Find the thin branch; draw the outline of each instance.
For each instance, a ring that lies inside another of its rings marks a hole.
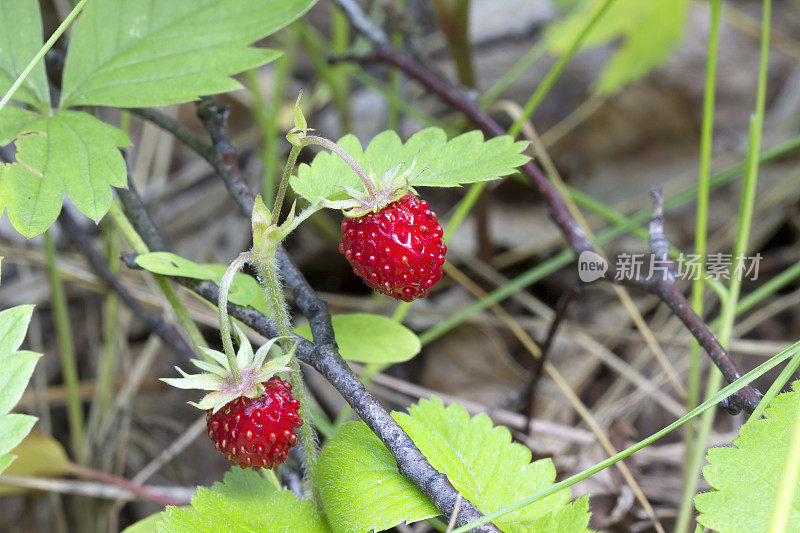
[[[663,195],[660,187],[655,187],[651,189],[650,193],[654,203],[653,210],[649,227],[649,244],[654,257],[654,262],[664,266],[663,276],[671,283],[675,283],[676,276],[675,269],[675,265],[670,256],[670,243],[665,233],[663,209]]]
[[[743,375],[730,358],[728,352],[724,349],[715,335],[710,331],[709,327],[693,310],[675,284],[657,277],[645,279],[629,280],[624,278],[620,279],[615,279],[613,271],[608,271],[605,276],[608,281],[642,289],[659,297],[683,323],[704,349],[721,372],[726,381],[731,383]],[[726,409],[732,411],[743,409],[749,413],[753,411],[763,395],[755,388],[748,386],[739,390],[733,399],[733,404],[726,405]]]
[[[139,498],[151,500],[160,505],[183,505],[189,503],[196,489],[195,487],[144,487],[145,493],[103,482],[73,480],[7,475],[0,475],[0,485],[7,485],[47,492],[53,492],[86,496],[96,498],[125,500],[129,501]]]
[[[74,475],[88,479],[104,482],[131,492],[139,496],[150,500],[162,506],[177,506],[182,505],[184,501],[160,494],[150,488],[122,477],[107,472],[76,464],[70,464],[69,471]]]
[[[561,296],[558,302],[544,341],[541,345],[541,357],[536,360],[526,387],[526,393],[524,397],[523,409],[528,421],[525,427],[530,427],[535,413],[535,404],[537,388],[543,373],[544,366],[550,352],[559,327],[563,322],[566,316],[566,311],[569,304],[579,292],[579,288],[572,286]]]
[[[237,159],[237,154],[231,143],[227,125],[227,119],[229,115],[229,108],[218,105],[211,97],[203,97],[196,107],[197,114],[205,126],[213,141],[212,159],[206,158],[214,167],[223,179],[227,188],[245,215],[249,218],[252,212],[254,203],[254,197],[251,193],[249,187],[240,170]],[[208,149],[203,151],[208,154]]]
[[[506,135],[505,130],[472,99],[469,94],[444,80],[411,57],[388,46],[380,35],[382,31],[371,23],[354,0],[334,0],[349,17],[353,26],[374,44],[373,50],[368,54],[359,58],[360,62],[379,62],[396,67],[421,84],[455,109],[460,111],[489,136],[493,137]],[[644,290],[660,297],[683,322],[721,371],[729,383],[741,375],[727,352],[721,345],[706,323],[694,313],[683,294],[671,283],[661,283],[657,280],[630,280],[624,280],[626,285]],[[585,251],[595,250],[580,226],[569,213],[560,195],[533,160],[520,167],[543,198],[549,209],[550,218],[561,231],[576,256]],[[735,393],[730,407],[735,410],[742,409],[751,413],[762,395],[755,388],[748,386]],[[608,271],[604,279],[617,283],[613,271]]]

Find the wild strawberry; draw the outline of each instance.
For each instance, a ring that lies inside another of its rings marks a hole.
[[[441,279],[446,250],[446,246],[442,241],[443,233],[436,216],[428,207],[427,202],[410,193],[374,212],[355,218],[346,217],[341,224],[342,240],[338,250],[345,255],[353,268],[354,273],[361,277],[373,289],[403,301],[408,301],[427,296],[431,287]]]
[[[274,377],[262,384],[266,392],[257,398],[240,397],[230,402],[215,413],[211,410],[207,411],[207,419],[208,434],[218,450],[225,454],[228,460],[237,463],[244,468],[271,468],[280,464],[286,460],[289,450],[297,441],[295,430],[303,424],[298,414],[299,402],[290,395],[291,385],[287,382]]]
[[[370,168],[368,175],[352,158],[346,159],[365,187],[361,190],[342,185],[346,199],[323,201],[323,206],[342,209],[346,217],[341,224],[342,238],[339,251],[345,255],[357,275],[363,278],[371,288],[400,300],[408,302],[428,295],[431,287],[441,280],[446,248],[442,240],[443,232],[435,214],[428,207],[427,202],[419,199],[409,184],[419,175],[414,173],[416,159],[404,172],[399,172],[402,164],[389,170],[378,180]]]
[[[192,360],[193,364],[206,372],[190,376],[176,367],[182,378],[162,378],[167,384],[184,389],[198,389],[211,391],[197,404],[190,402],[194,406],[207,411],[208,434],[217,448],[229,460],[245,468],[272,468],[286,460],[289,450],[297,441],[296,431],[303,423],[298,414],[299,402],[291,396],[291,384],[274,376],[279,372],[291,371],[287,365],[293,354],[289,353],[264,362],[278,339],[271,339],[254,354],[251,345],[241,330],[235,326],[239,339],[239,348],[235,358],[235,369],[231,370],[231,364],[224,353],[204,347],[197,347],[207,356],[207,360]]]

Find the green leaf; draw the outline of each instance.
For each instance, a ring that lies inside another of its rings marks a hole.
[[[0,187],[0,212],[5,205],[13,226],[25,236],[32,237],[42,233],[54,222],[61,209],[63,195],[67,194],[81,211],[98,222],[110,208],[112,197],[110,186],[124,187],[127,183],[125,163],[118,149],[131,143],[121,130],[106,124],[86,113],[61,110],[52,116],[42,116],[26,125],[31,132],[17,139],[17,162],[4,167]]]
[[[135,260],[136,264],[142,268],[155,274],[173,277],[182,277],[201,280],[213,281],[219,285],[228,265],[211,263],[199,264],[171,252],[151,252],[138,255]],[[240,272],[235,275],[230,289],[228,301],[233,304],[243,306],[252,306],[257,307],[264,299],[263,292],[255,278]]]
[[[689,4],[688,0],[616,0],[603,17],[600,23],[595,25],[583,42],[582,48],[589,48],[623,39],[623,43],[613,55],[601,73],[596,89],[600,94],[612,94],[627,84],[641,78],[664,61],[682,36]],[[565,52],[605,0],[584,0],[568,17],[551,25],[546,36],[549,48],[559,54]]]
[[[28,125],[37,119],[40,115],[18,107],[10,106],[6,106],[0,112],[0,146],[10,144],[17,135],[27,130]]]
[[[162,519],[162,512],[157,512],[129,526],[122,531],[122,533],[158,533],[157,523]]]
[[[514,142],[510,136],[501,136],[485,141],[481,131],[472,131],[458,136],[448,141],[444,130],[437,128],[429,128],[416,133],[404,144],[394,131],[385,131],[374,138],[364,151],[355,135],[347,135],[339,140],[338,144],[366,170],[371,167],[377,176],[381,176],[387,171],[403,163],[410,166],[416,157],[416,168],[421,174],[410,184],[414,187],[423,186],[451,187],[466,183],[492,180],[512,173],[514,169],[530,159],[520,153],[528,146],[526,141]],[[363,190],[363,184],[356,174],[339,156],[324,151],[317,154],[310,165],[302,164],[298,167],[298,175],[292,177],[290,182],[293,189],[311,203],[316,203],[320,197],[330,200],[337,200],[345,197],[342,186]]]
[[[0,472],[7,468],[15,457],[7,453],[17,446],[29,432],[36,420],[36,417],[20,414],[8,414],[19,399],[27,384],[39,355],[34,353],[25,351],[17,352],[24,338],[32,314],[33,306],[25,305],[16,307],[0,312]]]
[[[456,405],[445,407],[440,400],[434,398],[411,407],[408,414],[394,413],[395,418],[435,468],[446,474],[455,487],[484,513],[492,512],[550,485],[555,479],[555,469],[549,458],[531,462],[531,453],[526,447],[512,442],[510,432],[505,427],[493,427],[490,419],[484,415],[470,416],[463,407]],[[318,474],[324,501],[334,530],[357,533],[390,528],[400,523],[418,521],[438,514],[436,508],[405,478],[399,474],[395,461],[377,437],[361,422],[343,425],[339,434],[324,447],[318,465]],[[570,491],[566,489],[505,516],[495,524],[506,533],[538,531],[585,531],[589,520],[587,497],[569,503]]]
[[[317,0],[137,0],[104,0],[89,3],[75,25],[65,64],[62,99],[62,106],[103,105],[121,107],[160,106],[190,101],[201,95],[232,91],[241,86],[230,76],[272,61],[281,54],[277,51],[246,46],[261,39],[285,26],[306,12]]]
[[[61,444],[52,437],[41,433],[34,430],[24,438],[24,440],[11,451],[17,457],[4,473],[10,475],[26,477],[43,477],[50,478],[63,477],[69,473],[71,464],[66,452]],[[26,493],[33,492],[32,489],[26,489],[21,487],[5,486],[0,486],[0,495]]]
[[[732,447],[711,448],[707,456],[709,464],[703,468],[703,475],[712,487],[711,491],[697,495],[694,500],[699,513],[698,522],[704,526],[717,531],[732,532],[756,532],[769,530],[773,508],[781,478],[784,461],[789,448],[800,395],[800,381],[795,381],[791,392],[777,395],[765,411],[763,418],[749,421],[742,426]],[[795,525],[791,531],[800,531],[797,526],[800,522],[800,492],[795,491],[788,523]]]
[[[318,480],[333,531],[359,533],[373,530],[382,531],[404,522],[409,523],[436,516],[441,513],[407,478],[399,474],[396,463],[387,449],[363,422],[353,422],[341,426],[338,435],[327,443],[323,449],[318,464]]]
[[[213,280],[215,277],[215,273],[209,269],[173,253],[167,252],[152,252],[138,255],[135,260],[136,264],[149,272],[166,276],[181,277],[203,280]]]
[[[21,351],[8,355],[2,359],[3,367],[0,377],[0,413],[7,413],[19,400],[32,374],[40,354],[27,351]]]
[[[0,5],[0,95],[4,95],[43,45],[42,21],[39,9],[39,2],[28,0],[1,0]],[[31,104],[43,111],[49,110],[50,94],[43,61],[40,61],[34,68],[14,95],[15,99]]]
[[[190,508],[168,507],[160,516],[164,519],[156,524],[160,533],[216,533],[223,530],[227,533],[249,532],[270,533],[300,532],[307,533],[326,533],[330,531],[323,519],[317,512],[311,500],[299,500],[289,491],[277,489],[256,471],[235,467],[225,475],[223,483],[215,483],[211,489],[200,487],[194,497]]]
[[[32,316],[34,305],[20,305],[0,312],[0,356],[16,351],[21,345],[25,337],[28,326]]]
[[[364,363],[397,363],[407,361],[419,353],[421,346],[419,339],[410,329],[385,316],[361,313],[341,314],[332,316],[332,323],[340,353],[345,360]],[[295,333],[309,340],[313,338],[308,324],[303,324],[294,329]]]
[[[8,414],[0,418],[0,458],[19,444],[22,440],[31,430],[37,418],[32,416],[21,414]]]

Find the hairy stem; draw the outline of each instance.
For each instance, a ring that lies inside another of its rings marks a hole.
[[[53,312],[62,364],[62,371],[68,394],[67,413],[72,449],[78,462],[84,462],[86,457],[85,453],[84,424],[82,406],[78,386],[78,374],[73,339],[69,319],[69,313],[66,295],[58,271],[56,261],[56,250],[51,231],[47,231],[44,235],[47,264],[47,273],[52,294]]]
[[[283,201],[289,182],[291,176],[298,156],[303,146],[297,146],[293,144],[288,157],[277,192],[271,216],[271,224],[275,226],[278,222]]]
[[[292,330],[290,318],[282,287],[280,273],[275,257],[257,258],[252,262],[258,271],[262,288],[265,292],[269,315],[276,323],[284,352],[289,353],[292,349],[294,335]],[[311,409],[306,392],[301,369],[297,358],[293,356],[290,362],[291,371],[289,376],[294,396],[300,404],[299,410],[301,418],[304,422],[300,429],[300,435],[304,451],[309,484],[316,504],[321,509],[322,501],[317,480],[317,459],[318,453],[316,437],[313,429]],[[220,306],[220,312],[224,307]]]
[[[307,146],[312,144],[322,146],[330,150],[339,156],[354,170],[365,186],[373,198],[377,198],[381,195],[376,186],[363,169],[347,152],[334,142],[319,136],[304,136],[300,141],[302,146]]]
[[[244,252],[237,257],[230,265],[221,279],[219,293],[218,301],[220,333],[224,350],[229,364],[229,368],[235,382],[239,383],[241,378],[233,346],[230,330],[230,322],[227,304],[231,285],[235,276],[242,268],[246,262],[252,258],[254,254],[251,252]]]

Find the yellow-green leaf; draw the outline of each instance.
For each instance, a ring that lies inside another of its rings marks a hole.
[[[55,478],[65,476],[69,471],[70,462],[65,450],[58,441],[37,431],[33,431],[17,446],[10,452],[17,456],[15,460],[4,473],[10,475],[29,477],[40,477]],[[5,486],[0,485],[0,495],[25,492],[26,488]]]
[[[340,353],[343,358],[350,361],[365,363],[395,363],[407,361],[419,353],[421,346],[419,339],[411,330],[391,319],[380,315],[361,313],[341,314],[332,316],[332,323]],[[304,324],[295,328],[295,333],[311,341],[311,332],[308,324]]]
[[[682,36],[688,8],[688,0],[615,0],[598,24],[594,26],[582,43],[582,48],[594,47],[621,39],[621,43],[604,68],[597,82],[596,90],[603,94],[612,94],[627,84],[641,78],[664,61]],[[546,37],[549,48],[559,54],[564,53],[600,7],[607,0],[583,0],[566,18],[551,25],[548,29]]]

